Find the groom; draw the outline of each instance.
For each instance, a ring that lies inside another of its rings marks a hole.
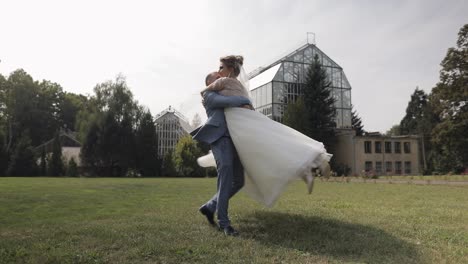
[[[215,226],[214,218],[214,214],[217,210],[219,229],[225,233],[225,235],[235,236],[239,234],[230,224],[228,212],[229,199],[243,187],[244,183],[244,173],[243,168],[229,134],[224,113],[224,108],[231,107],[238,107],[251,104],[250,100],[244,97],[238,96],[232,96],[226,97],[212,91],[207,91],[202,94],[203,98],[203,105],[206,111],[208,118],[205,124],[190,133],[196,140],[210,144],[214,156],[216,161],[218,178],[217,181],[217,193],[206,203],[200,207],[199,211],[206,216],[210,224]],[[206,81],[207,86],[213,81],[220,77],[217,73],[212,73],[207,76]]]

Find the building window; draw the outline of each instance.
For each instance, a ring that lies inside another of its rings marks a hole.
[[[382,172],[382,162],[376,162],[376,169],[375,169],[377,174],[381,174]]]
[[[410,147],[410,142],[404,142],[404,153],[410,153],[411,145]]]
[[[392,153],[392,146],[391,142],[385,142],[385,153]]]
[[[365,141],[364,143],[365,153],[372,153],[371,148],[371,141]]]
[[[394,144],[395,153],[401,153],[401,142],[394,142],[395,146]]]
[[[406,161],[404,164],[405,175],[406,174],[411,174],[411,163],[410,161]]]
[[[392,163],[391,161],[387,161],[386,164],[386,171],[387,173],[391,173],[393,172]]]
[[[375,144],[375,153],[382,153],[382,145],[380,141],[376,141]]]
[[[401,161],[397,161],[396,163],[395,161],[395,173],[397,174],[401,174],[402,172],[402,163]]]
[[[365,164],[365,171],[368,172],[372,171],[372,162],[370,161],[366,161]]]

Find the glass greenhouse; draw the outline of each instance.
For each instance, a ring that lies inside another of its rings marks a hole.
[[[323,67],[325,67],[328,77],[331,83],[332,96],[335,98],[335,104],[337,111],[336,120],[337,128],[351,128],[351,87],[342,68],[316,46],[312,44],[306,44],[290,54],[273,63],[266,67],[261,68],[249,74],[252,99],[256,110],[273,119],[281,122],[284,111],[284,106],[288,104],[291,100],[295,100],[300,94],[305,81],[306,73],[314,58],[317,54]]]

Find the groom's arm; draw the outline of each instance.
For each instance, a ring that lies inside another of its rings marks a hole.
[[[244,105],[251,105],[251,103],[249,99],[241,96],[227,96],[219,95],[218,93],[214,92],[206,91],[203,96],[204,100],[204,105],[208,108],[219,108],[234,107],[238,107]]]

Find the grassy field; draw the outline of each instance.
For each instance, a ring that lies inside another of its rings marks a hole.
[[[268,209],[254,202],[243,194],[238,195],[232,199],[230,213],[233,224],[241,233],[240,237],[227,237],[207,224],[205,219],[197,212],[198,207],[215,192],[215,179],[187,179],[39,178],[0,178],[0,263],[344,263],[468,263],[468,187],[317,182],[313,194],[309,196],[303,183],[293,183],[274,208]]]

